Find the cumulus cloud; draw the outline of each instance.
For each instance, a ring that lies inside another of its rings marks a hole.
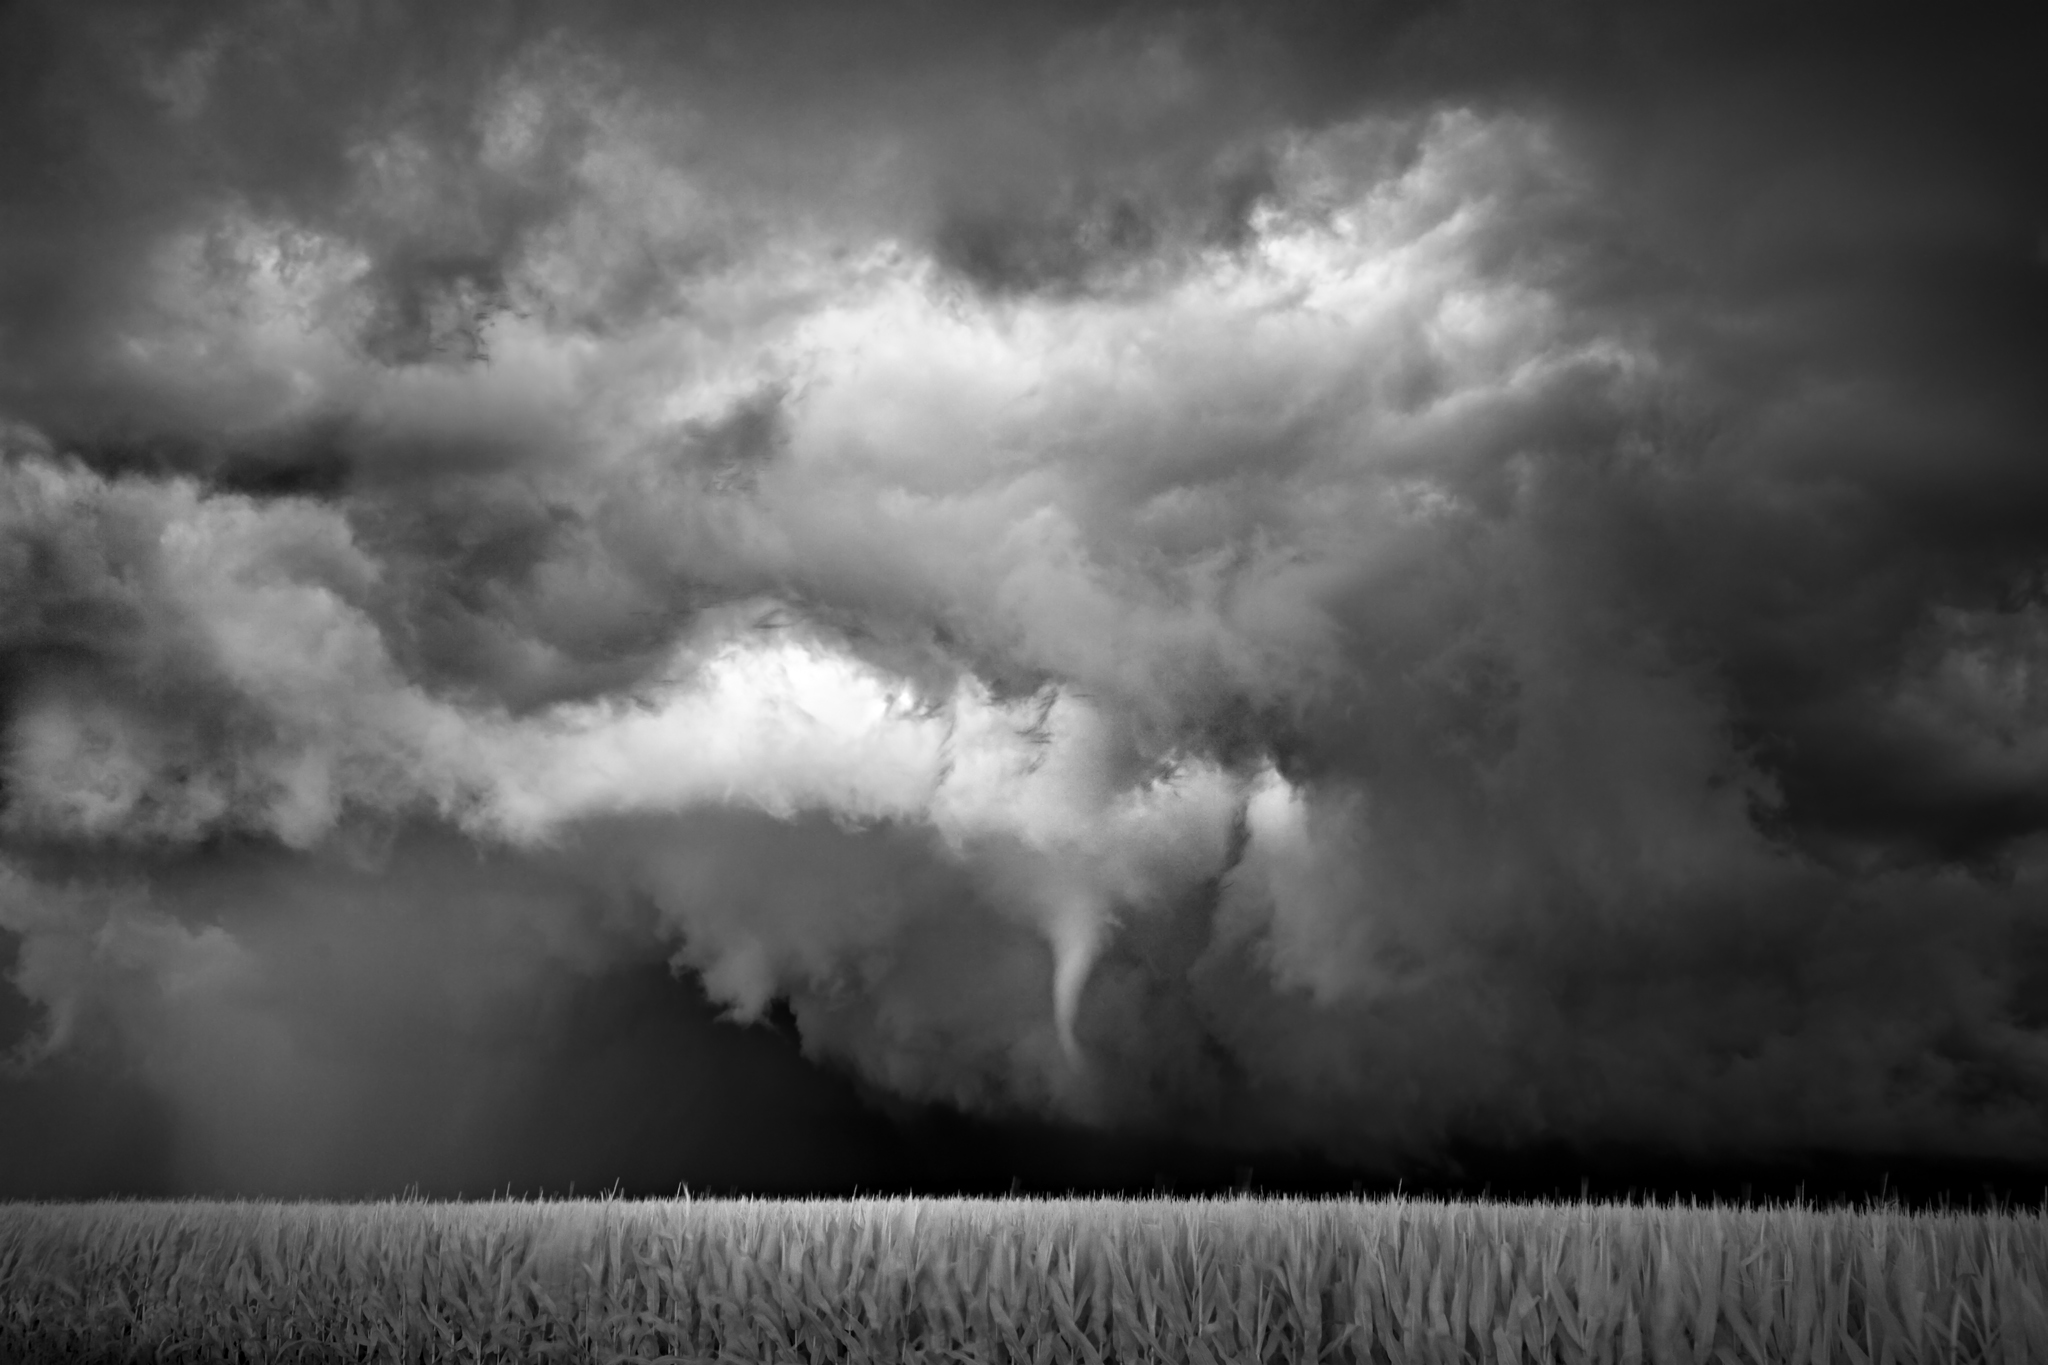
[[[44,1011],[38,1053],[108,1023],[179,1112],[200,1169],[317,1185],[320,1162],[266,1166],[252,1138],[378,1090],[381,1025],[345,997],[384,969],[333,948],[355,915],[409,964],[376,998],[466,1059],[526,1049],[504,1001],[664,958],[741,1023],[786,1005],[807,1055],[896,1096],[1386,1163],[1469,1142],[1638,1142],[1713,1156],[1817,1148],[2037,1157],[2048,1139],[2035,920],[2043,853],[2039,409],[2012,380],[2042,348],[2042,284],[2019,198],[1918,150],[1886,164],[1859,75],[1831,115],[1782,68],[1669,15],[1507,37],[1465,9],[1369,33],[1299,11],[1015,18],[997,42],[888,12],[858,36],[824,13],[781,26],[707,10],[703,45],[609,8],[543,22],[481,6],[461,25],[318,12],[313,37],[230,7],[187,25],[112,5],[8,19],[51,63],[4,115],[75,181],[40,183],[7,250],[0,517],[0,825],[16,989]],[[1959,366],[1922,341],[1965,316],[1941,281],[2019,288]],[[1784,122],[1705,116],[1733,72]],[[1323,69],[1338,38],[1390,64],[1380,85]],[[1608,40],[1669,65],[1662,95],[1610,63]],[[488,1026],[424,1006],[442,981],[468,983]],[[279,94],[331,50],[331,105]],[[830,34],[874,70],[811,82]],[[405,927],[444,899],[458,931]]]

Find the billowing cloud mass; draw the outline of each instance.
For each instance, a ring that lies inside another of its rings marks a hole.
[[[1460,1144],[1633,1144],[1705,1159],[1812,1150],[2040,1160],[2048,1156],[2048,209],[2038,171],[2037,34],[1942,39],[1723,8],[1573,6],[1539,20],[1494,9],[965,7],[13,5],[0,109],[0,925],[12,941],[21,1075],[91,1052],[165,1105],[184,1185],[318,1191],[405,1171],[384,1115],[435,1173],[494,1170],[483,1133],[539,1076],[582,984],[665,960],[739,1024],[786,1018],[813,1064],[896,1099],[1396,1168]],[[700,1068],[692,1103],[716,1110],[736,1083]]]

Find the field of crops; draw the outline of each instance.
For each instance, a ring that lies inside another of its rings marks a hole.
[[[891,1200],[795,1202],[688,1200],[442,1204],[126,1203],[0,1206],[0,1360],[360,1361],[1083,1362],[1094,1365],[1254,1362],[1716,1362],[2048,1362],[2048,1219],[2039,1213],[1966,1214],[1368,1201]]]

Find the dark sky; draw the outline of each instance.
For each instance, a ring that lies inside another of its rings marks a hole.
[[[1849,1173],[2048,1172],[2048,121],[2048,33],[2010,6],[1890,19],[1871,6],[1746,4],[123,3],[0,6],[0,967],[0,1194],[484,1192],[493,1188],[1095,1188],[1390,1180],[1663,1185]]]

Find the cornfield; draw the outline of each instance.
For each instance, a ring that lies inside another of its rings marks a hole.
[[[686,1199],[672,1201],[314,1204],[184,1202],[0,1206],[0,1358],[7,1361],[396,1362],[431,1361],[920,1362],[1106,1365],[1307,1362],[1446,1365],[1451,1362],[1797,1363],[2048,1362],[2048,1218],[2039,1213],[1909,1214],[1895,1210],[1466,1204],[1411,1200],[873,1200],[794,1202]]]

